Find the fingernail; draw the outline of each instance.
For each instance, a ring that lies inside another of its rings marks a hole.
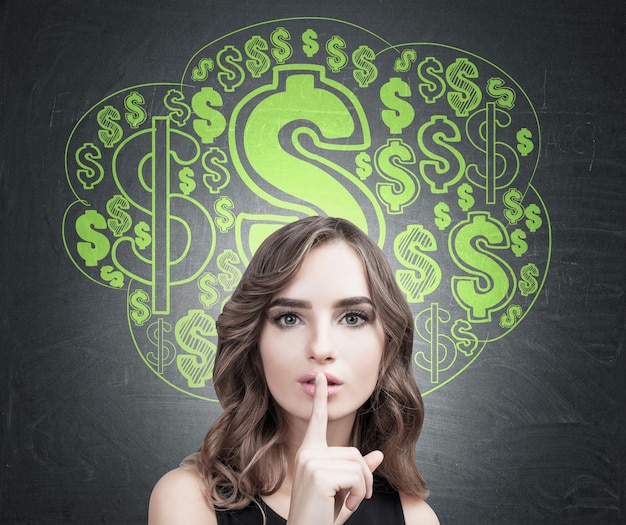
[[[317,372],[315,378],[315,383],[316,385],[320,383],[321,377],[321,373]]]

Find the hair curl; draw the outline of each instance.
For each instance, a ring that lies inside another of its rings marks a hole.
[[[273,295],[286,286],[299,270],[306,255],[320,244],[343,241],[351,246],[362,260],[373,301],[382,324],[386,339],[377,385],[370,398],[358,411],[353,431],[352,442],[363,454],[380,449],[386,458],[376,472],[393,487],[413,496],[426,497],[428,493],[425,482],[416,465],[415,446],[421,430],[424,414],[423,402],[412,372],[413,318],[408,305],[397,285],[385,255],[360,229],[342,218],[309,217],[287,225],[270,235],[258,249],[217,322],[218,341],[214,372],[214,387],[224,411],[210,428],[199,451],[182,464],[196,467],[206,484],[208,497],[215,508],[225,510],[239,509],[279,489],[286,473],[286,422],[269,394],[257,345],[265,315]]]

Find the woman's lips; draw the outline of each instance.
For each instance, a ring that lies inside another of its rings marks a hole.
[[[298,381],[305,393],[311,396],[314,396],[316,385],[315,380],[317,372],[313,371],[302,376]],[[335,376],[328,373],[324,373],[327,379],[328,391],[328,397],[335,395],[342,387],[342,382]]]

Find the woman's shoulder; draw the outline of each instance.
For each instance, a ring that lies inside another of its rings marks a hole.
[[[400,496],[406,525],[439,525],[440,523],[437,516],[431,507],[421,498],[400,493]]]
[[[193,469],[179,467],[167,473],[158,481],[153,490],[150,499],[148,517],[148,525],[216,525],[217,521],[212,506],[206,498],[204,484],[199,474]]]

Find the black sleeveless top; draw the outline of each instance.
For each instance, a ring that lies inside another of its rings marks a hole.
[[[346,522],[345,525],[405,525],[404,515],[402,509],[399,493],[384,484],[376,484],[371,499],[363,500],[357,509]],[[252,502],[244,509],[233,511],[216,511],[217,525],[263,525],[263,516],[257,504]],[[287,521],[275,512],[261,500],[260,504],[267,518],[266,525],[285,525]]]

